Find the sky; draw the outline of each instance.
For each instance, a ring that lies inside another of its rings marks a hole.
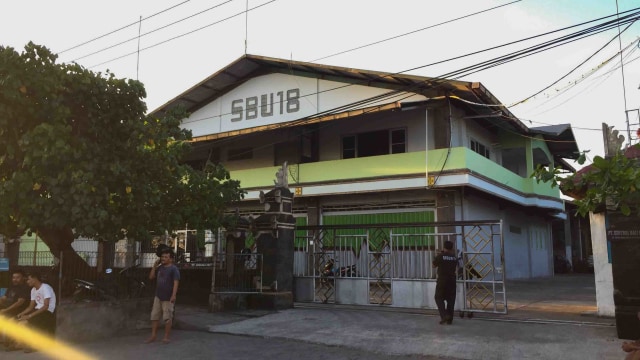
[[[572,32],[578,28],[431,66],[425,65],[523,39],[610,15],[630,10],[640,5],[634,0],[396,0],[156,0],[152,1],[22,0],[2,3],[3,20],[0,24],[0,46],[11,46],[20,52],[29,41],[45,46],[59,54],[59,62],[76,62],[96,72],[112,71],[117,77],[138,79],[146,85],[148,110],[152,111],[246,53],[286,59],[393,73],[410,70],[408,74],[435,77]],[[505,105],[515,104],[557,81],[583,62],[581,66],[547,90],[508,109],[529,127],[571,123],[580,150],[587,151],[588,160],[603,153],[602,122],[608,123],[627,137],[627,115],[631,124],[632,144],[638,143],[635,132],[638,128],[640,99],[639,23],[631,25],[617,40],[618,28],[610,30],[515,61],[462,77],[457,80],[480,82]],[[494,7],[499,8],[464,17]],[[624,48],[621,68],[620,48]],[[612,43],[595,53],[613,38]],[[464,19],[440,24],[460,17]]]

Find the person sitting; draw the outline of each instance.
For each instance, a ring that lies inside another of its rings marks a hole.
[[[32,287],[29,306],[17,315],[17,319],[21,325],[25,325],[33,328],[38,331],[52,335],[55,333],[55,317],[54,312],[56,308],[56,296],[52,287],[47,284],[42,282],[39,274],[35,273],[28,274],[27,284]],[[26,347],[24,352],[29,352],[34,351]]]
[[[19,270],[13,270],[11,280],[11,285],[6,292],[4,296],[0,297],[0,316],[7,318],[15,318],[17,314],[26,309],[29,304],[30,298],[30,289],[26,282],[26,277],[23,271]],[[12,342],[8,339],[4,339],[6,335],[2,332],[0,332],[0,340],[4,340],[5,346],[10,346]]]

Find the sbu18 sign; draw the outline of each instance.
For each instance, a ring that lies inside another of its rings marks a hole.
[[[236,122],[244,120],[250,120],[269,117],[275,115],[281,115],[287,113],[294,113],[300,111],[300,88],[296,88],[283,91],[274,92],[254,96],[250,96],[242,99],[236,99],[231,102],[231,112],[232,116],[231,121]]]

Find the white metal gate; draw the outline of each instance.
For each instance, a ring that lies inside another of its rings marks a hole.
[[[397,306],[406,306],[406,299],[394,299],[394,294],[399,292],[394,286],[419,283],[423,294],[431,287],[435,286],[436,272],[431,263],[442,247],[445,240],[453,240],[461,260],[459,282],[465,299],[458,299],[464,311],[506,313],[507,309],[504,275],[504,256],[501,221],[483,221],[477,222],[343,225],[321,226],[297,226],[296,239],[297,246],[294,261],[294,275],[301,285],[306,279],[308,286],[299,286],[312,294],[302,301],[329,303],[371,304]],[[444,228],[454,230],[447,232],[437,232]]]

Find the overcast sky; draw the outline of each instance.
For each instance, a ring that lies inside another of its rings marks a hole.
[[[248,53],[273,57],[379,71],[398,72],[569,26],[616,13],[616,0],[467,0],[463,1],[407,0],[384,1],[380,0],[203,0],[105,1],[69,0],[47,1],[22,0],[2,3],[3,19],[0,23],[0,45],[22,49],[30,40],[60,54],[60,62],[75,61],[95,71],[111,70],[117,77],[138,78],[146,85],[148,109],[153,110],[244,54],[246,37]],[[580,150],[590,150],[589,158],[603,154],[601,123],[607,122],[626,135],[625,109],[629,111],[633,139],[639,122],[637,110],[640,106],[640,50],[635,42],[640,34],[640,24],[633,24],[621,37],[622,48],[632,45],[623,53],[626,90],[626,108],[623,91],[623,80],[618,53],[620,46],[617,39],[573,73],[545,92],[510,110],[530,127],[571,122]],[[619,30],[614,29],[516,61],[467,76],[460,80],[482,82],[502,103],[510,105],[530,96],[565,75],[616,36]],[[408,72],[415,75],[438,76],[577,30],[573,29],[551,36]],[[504,4],[509,4],[493,10],[352,51],[349,50]],[[623,12],[640,6],[636,0],[618,0],[619,11]],[[130,24],[134,25],[93,41],[89,41]],[[137,55],[139,30],[142,35],[139,46],[142,51]],[[247,17],[243,12],[248,3],[250,10]],[[613,56],[614,61],[602,63]]]

